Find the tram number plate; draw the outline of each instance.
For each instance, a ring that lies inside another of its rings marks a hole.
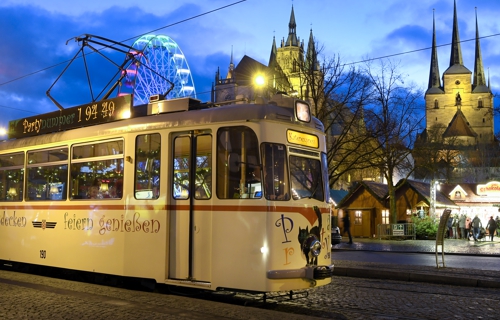
[[[40,257],[41,259],[45,259],[46,257],[46,250],[40,250]]]

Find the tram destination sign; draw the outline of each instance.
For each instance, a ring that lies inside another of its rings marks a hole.
[[[9,124],[8,138],[19,138],[54,132],[62,131],[86,126],[109,122],[129,118],[131,113],[132,103],[132,95],[125,95],[110,99],[93,102],[92,103],[69,108],[36,116],[10,121]]]

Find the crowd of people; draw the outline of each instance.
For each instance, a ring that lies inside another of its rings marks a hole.
[[[450,216],[447,222],[448,232],[447,237],[451,239],[458,239],[471,240],[471,237],[475,242],[487,236],[487,234],[490,238],[490,241],[493,241],[495,234],[500,237],[500,219],[498,215],[494,220],[492,215],[487,223],[487,224],[484,228],[481,220],[477,215],[472,219],[464,214],[459,215],[455,214]]]

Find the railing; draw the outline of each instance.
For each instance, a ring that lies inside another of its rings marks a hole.
[[[416,238],[416,229],[414,223],[398,223],[394,224],[377,224],[377,230],[378,238],[380,239],[385,238],[383,239],[397,237],[405,238],[409,238],[411,237],[414,241]]]

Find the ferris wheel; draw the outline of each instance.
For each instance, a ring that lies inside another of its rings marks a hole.
[[[177,43],[169,37],[164,35],[145,35],[136,40],[132,46],[136,51],[130,53],[134,54],[137,61],[129,65],[126,71],[125,80],[122,84],[119,90],[119,95],[130,93],[134,92],[134,105],[147,104],[151,96],[158,94],[164,94],[168,93],[165,98],[196,97],[195,87],[189,66],[183,53]]]

